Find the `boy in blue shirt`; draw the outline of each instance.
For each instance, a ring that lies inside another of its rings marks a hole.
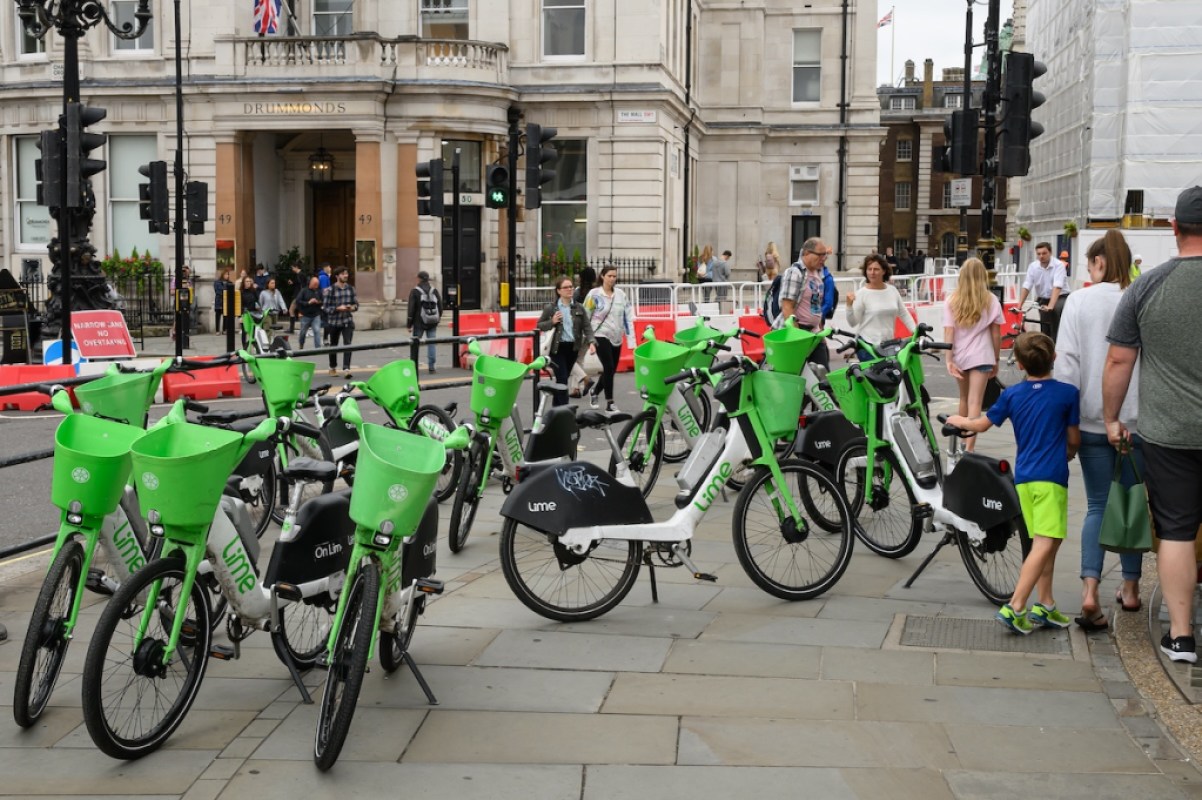
[[[1072,620],[1057,609],[1052,589],[1055,556],[1067,532],[1067,505],[1068,461],[1074,457],[1080,444],[1078,389],[1051,377],[1056,347],[1050,336],[1031,331],[1018,337],[1014,345],[1014,356],[1028,379],[1006,389],[984,416],[971,419],[954,414],[947,419],[950,425],[980,433],[1009,419],[1013,422],[1016,447],[1014,477],[1031,545],[1011,599],[996,613],[996,619],[1017,634],[1028,635],[1035,626],[1065,628]],[[1034,588],[1040,598],[1027,612],[1026,602]]]

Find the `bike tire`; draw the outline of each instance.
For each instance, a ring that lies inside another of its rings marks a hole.
[[[89,647],[82,676],[83,715],[89,734],[98,748],[115,759],[137,759],[158,749],[180,725],[197,696],[207,665],[211,641],[209,607],[201,581],[195,582],[183,611],[185,615],[184,629],[171,663],[162,668],[163,675],[140,674],[159,661],[154,653],[166,644],[178,605],[172,606],[171,599],[181,586],[185,572],[184,560],[177,556],[150,562],[123,583],[108,603],[98,623]],[[153,615],[137,655],[132,650],[132,643],[139,630],[144,594],[156,581],[160,583],[159,613]],[[132,718],[120,722],[120,711],[111,704],[128,701],[138,706],[145,701],[149,708],[131,710]],[[159,696],[169,688],[178,690],[169,705]],[[161,718],[148,722],[147,717],[161,712]],[[126,733],[132,726],[137,730],[131,735]]]
[[[670,415],[665,414],[662,427],[664,439],[664,461],[671,463],[678,463],[684,461],[691,452],[691,448],[688,444],[682,432]],[[699,390],[696,397],[698,409],[697,422],[702,433],[709,432],[713,419],[713,403],[709,388],[703,386]]]
[[[273,648],[282,662],[292,662],[300,672],[313,668],[327,647],[329,631],[333,623],[335,603],[324,593],[320,599],[289,603],[279,609],[276,623],[271,632]]]
[[[892,473],[888,494],[878,484],[873,492],[875,508],[865,503],[865,488],[866,467],[853,467],[849,464],[853,458],[866,459],[867,449],[865,442],[849,445],[840,455],[835,472],[837,486],[843,491],[852,515],[855,535],[873,552],[887,558],[901,558],[912,552],[918,544],[923,528],[923,520],[914,513],[916,501],[912,488],[904,478],[895,453],[887,447],[878,448],[872,475],[877,484],[883,477],[886,464]]]
[[[38,594],[23,643],[15,680],[13,712],[16,723],[24,729],[34,725],[44,712],[60,673],[70,641],[65,634],[65,626],[75,602],[84,560],[83,547],[73,538],[64,543],[49,568]]]
[[[246,505],[255,531],[256,538],[261,539],[273,519],[282,523],[282,511],[276,519],[279,480],[275,459],[264,459],[260,470],[254,474],[242,476],[238,489],[240,497]]]
[[[435,495],[438,502],[442,503],[451,498],[455,492],[458,484],[463,462],[463,453],[458,450],[448,450],[446,463],[437,480]],[[419,425],[422,419],[427,417],[432,418],[449,434],[457,428],[453,419],[440,407],[428,404],[419,407],[410,422],[409,431],[416,433],[422,433]]]
[[[655,412],[651,410],[646,410],[637,415],[622,428],[616,440],[619,450],[627,455],[629,471],[645,499],[649,496],[654,487],[664,461],[663,450],[666,443],[662,425],[653,443],[649,441],[650,432],[654,426]],[[627,442],[636,431],[639,438],[632,451],[627,451]],[[617,467],[615,459],[611,456],[609,471],[611,475],[616,475]]]
[[[249,384],[252,385],[256,384],[257,380],[248,363],[242,362],[240,366],[243,379]]]
[[[549,619],[564,622],[591,620],[609,612],[622,601],[633,587],[638,575],[642,554],[642,542],[618,540],[597,540],[583,556],[575,555],[559,544],[557,536],[538,532],[507,518],[502,530],[500,546],[502,572],[511,589],[521,602],[534,612]]]
[[[1013,594],[1023,562],[1030,550],[1031,542],[1021,515],[986,532],[985,539],[979,543],[972,542],[964,531],[957,531],[957,540],[963,561],[974,584],[988,600],[996,606],[1009,602]]]
[[[484,477],[485,447],[474,441],[468,451],[468,459],[461,472],[452,505],[448,533],[448,545],[452,553],[459,553],[466,544],[480,499],[480,485]]]
[[[797,535],[788,530],[778,515],[771,470],[761,466],[737,497],[732,522],[732,533],[736,554],[746,574],[760,588],[778,598],[791,601],[812,599],[826,592],[838,582],[849,564],[854,544],[850,511],[845,500],[827,474],[819,467],[807,461],[793,459],[778,464],[785,478],[786,489],[794,494],[794,503],[805,509],[800,500],[807,492],[805,484],[815,483],[827,485],[826,496],[837,512],[827,511],[829,516],[840,515],[842,522],[834,532],[807,523],[809,529]],[[788,541],[789,536],[800,538],[795,542]]]
[[[409,603],[406,611],[397,614],[394,619],[394,630],[390,632],[382,631],[378,646],[381,666],[389,674],[396,671],[402,664],[413,637],[418,618],[424,611],[426,596],[414,590],[414,594]]]
[[[314,760],[319,770],[326,771],[336,762],[348,735],[367,665],[367,660],[375,630],[375,616],[380,588],[380,578],[377,564],[373,561],[362,565],[348,596],[344,614],[336,637],[320,709],[314,744]]]
[[[333,452],[324,433],[316,439],[301,436],[289,435],[285,440],[284,446],[287,460],[302,456],[330,462],[334,461]],[[290,487],[287,481],[278,476],[287,463],[281,463],[276,466],[277,471],[277,484],[276,501],[271,517],[278,524],[282,524],[285,511],[290,503]],[[334,480],[322,483],[306,483],[301,491],[302,505],[310,499],[333,490]],[[276,460],[280,460],[277,452]]]

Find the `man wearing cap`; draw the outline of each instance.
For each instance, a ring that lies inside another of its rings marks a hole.
[[[429,373],[435,373],[436,355],[436,347],[434,342],[428,340],[436,337],[438,324],[442,309],[441,302],[437,289],[431,286],[429,273],[423,270],[417,273],[419,283],[412,289],[408,299],[408,325],[413,339],[418,340],[427,338],[427,356]]]
[[[1019,297],[1020,309],[1025,302],[1029,293],[1033,293],[1039,305],[1042,331],[1054,340],[1057,338],[1061,313],[1069,292],[1066,265],[1058,259],[1053,259],[1050,243],[1041,242],[1036,245],[1037,259],[1028,266],[1024,282]]]
[[[1197,343],[1202,335],[1202,232],[1202,187],[1194,186],[1178,195],[1172,227],[1180,254],[1142,276],[1123,293],[1107,334],[1110,344],[1102,380],[1103,414],[1109,441],[1117,447],[1129,436],[1118,415],[1138,359],[1140,366],[1139,436],[1143,439],[1147,492],[1156,532],[1161,541],[1157,561],[1160,583],[1169,613],[1169,628],[1160,642],[1161,649],[1172,661],[1197,662],[1191,607],[1196,580],[1194,541],[1202,520],[1202,393],[1202,361],[1197,358]]]

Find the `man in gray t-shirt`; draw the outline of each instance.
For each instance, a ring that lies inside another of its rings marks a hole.
[[[1128,433],[1118,418],[1138,358],[1140,363],[1139,435],[1143,438],[1147,491],[1160,546],[1157,562],[1160,580],[1170,618],[1170,629],[1161,640],[1161,649],[1172,661],[1197,662],[1196,645],[1192,632],[1191,605],[1197,570],[1193,543],[1202,522],[1202,319],[1197,310],[1202,307],[1202,186],[1183,190],[1177,201],[1173,223],[1179,256],[1140,277],[1122,296],[1107,335],[1110,346],[1103,374],[1103,413],[1109,440],[1117,446]]]

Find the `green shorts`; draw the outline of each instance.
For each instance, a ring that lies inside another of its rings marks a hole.
[[[1036,481],[1016,485],[1024,519],[1029,535],[1051,538],[1065,539],[1067,530],[1067,487],[1052,482]]]

